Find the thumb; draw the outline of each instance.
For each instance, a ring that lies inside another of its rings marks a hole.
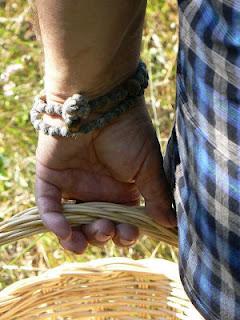
[[[39,177],[36,177],[36,183],[35,187],[36,191],[36,201],[41,218],[44,224],[49,230],[53,232],[61,239],[66,239],[70,237],[72,232],[71,228],[64,216],[63,213],[61,201],[61,191],[55,186],[43,180]]]
[[[138,189],[144,198],[145,202],[146,212],[158,223],[166,227],[175,227],[177,223],[176,216],[172,207],[172,198],[169,186],[166,177],[164,173],[162,156],[159,143],[157,142],[152,144],[143,162],[139,171],[135,178],[135,182]]]
[[[75,253],[81,253],[85,250],[87,246],[87,242],[83,234],[76,230],[72,230],[70,225],[64,216],[61,203],[61,192],[56,186],[49,183],[36,176],[36,200],[40,215],[41,218],[44,224],[50,231],[54,232],[59,239],[61,244],[65,249],[73,251]]]

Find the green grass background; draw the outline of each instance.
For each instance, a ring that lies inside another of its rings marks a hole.
[[[34,205],[34,172],[36,135],[29,121],[29,112],[33,98],[43,86],[41,59],[41,49],[35,38],[31,23],[31,15],[27,1],[19,0],[0,0],[0,221],[24,209]],[[177,5],[174,0],[149,0],[143,36],[142,56],[148,67],[150,75],[150,85],[146,93],[146,97],[153,123],[156,129],[163,151],[172,127],[174,116],[176,59],[178,44],[178,28]],[[116,248],[111,242],[103,248],[90,247],[84,255],[78,256],[62,250],[55,236],[49,233],[44,235],[32,237],[0,248],[0,289],[19,279],[38,274],[49,268],[57,266],[63,262],[84,261],[105,257],[126,256],[136,259],[151,257],[162,257],[175,261],[177,260],[177,250],[163,244],[144,237],[133,247],[129,249]]]

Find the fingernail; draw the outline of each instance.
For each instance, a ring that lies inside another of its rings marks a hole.
[[[96,232],[95,237],[96,240],[100,242],[104,242],[109,240],[111,239],[111,235],[107,235],[100,232]]]
[[[135,242],[135,240],[132,240],[120,239],[120,243],[125,246],[130,246],[134,244]]]
[[[79,232],[75,231],[73,231],[72,234],[71,239],[67,240],[60,240],[61,245],[66,249],[75,253],[76,254],[80,254],[84,252],[84,251],[87,247],[87,242],[83,234]]]
[[[72,237],[72,231],[69,233],[68,234],[66,237],[66,233],[60,234],[59,232],[58,236],[61,241],[69,241]]]

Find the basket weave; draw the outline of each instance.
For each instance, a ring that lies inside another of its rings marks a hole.
[[[127,258],[111,258],[96,260],[91,262],[66,264],[48,271],[41,275],[18,281],[0,292],[0,320],[30,320],[41,319],[56,320],[87,319],[91,320],[134,319],[198,320],[203,319],[195,309],[188,299],[184,291],[179,278],[177,264],[163,259],[147,259],[135,261]],[[105,217],[115,221],[133,223],[139,227],[141,231],[156,239],[165,241],[172,244],[177,245],[177,230],[169,230],[157,225],[144,213],[144,209],[106,203],[86,203],[88,204],[70,205],[64,206],[65,215],[71,224],[87,223],[99,217]],[[22,213],[17,214],[7,221],[0,223],[0,245],[34,234],[46,231],[43,226],[35,207]]]
[[[176,264],[163,259],[148,259],[136,261],[125,258],[114,258],[110,259],[102,259],[87,263],[66,264],[48,271],[42,275],[18,281],[4,290],[0,294],[0,320],[69,319],[92,319],[96,320],[115,319],[159,319],[173,320],[202,319],[189,301],[181,285]]]

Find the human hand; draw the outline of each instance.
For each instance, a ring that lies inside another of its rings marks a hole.
[[[145,201],[146,211],[155,221],[167,227],[172,227],[176,225],[176,218],[171,206],[171,198],[163,168],[160,146],[145,105],[144,99],[140,98],[136,107],[121,116],[106,127],[88,134],[84,134],[76,138],[64,138],[45,136],[40,132],[37,151],[36,180],[36,200],[42,220],[46,227],[58,236],[63,247],[76,253],[82,253],[89,244],[104,245],[110,238],[119,246],[130,246],[138,239],[138,229],[134,226],[123,224],[116,224],[105,219],[100,219],[88,225],[71,228],[63,215],[61,199],[73,199],[86,202],[95,201],[101,201],[119,203],[129,205],[138,205],[141,193]],[[59,122],[59,119],[48,119],[48,121]]]

